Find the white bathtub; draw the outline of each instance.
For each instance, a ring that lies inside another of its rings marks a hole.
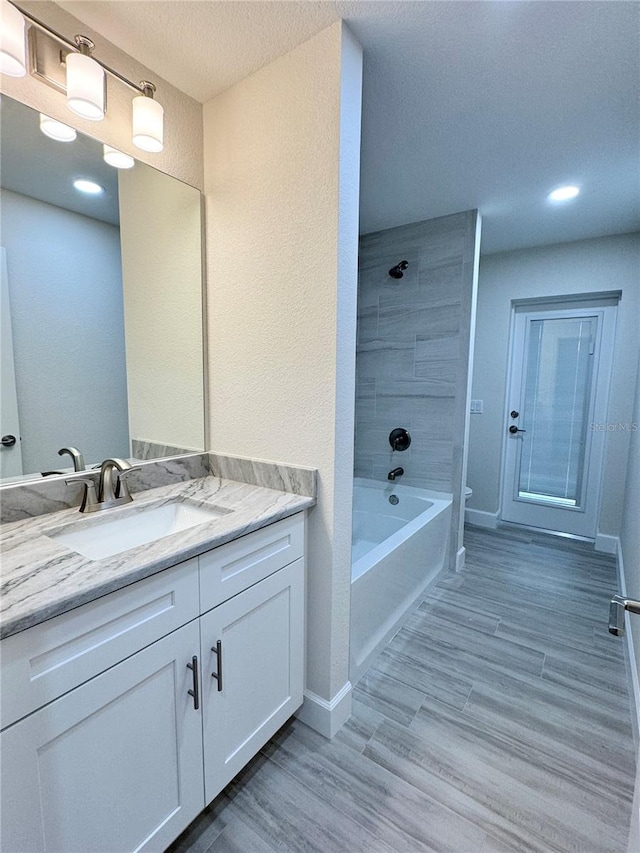
[[[451,495],[392,483],[355,478],[354,486],[351,600],[350,681],[355,684],[390,640],[445,566],[451,521]],[[393,494],[399,499],[395,506],[388,500]]]

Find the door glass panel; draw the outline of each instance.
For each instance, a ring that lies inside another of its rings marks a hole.
[[[524,398],[521,424],[523,428],[518,481],[518,498],[576,507],[580,504],[591,391],[592,366],[597,326],[597,317],[568,318],[529,320],[528,337],[525,349]]]

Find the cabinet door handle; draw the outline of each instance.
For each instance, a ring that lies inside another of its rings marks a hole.
[[[222,644],[220,640],[218,640],[215,647],[211,647],[211,651],[215,653],[217,661],[217,672],[212,672],[212,677],[217,680],[217,688],[218,692],[221,692],[223,688],[223,672],[222,665],[223,667],[222,654]]]
[[[198,660],[197,656],[192,656],[192,662],[187,664],[187,668],[191,669],[193,674],[193,689],[188,689],[188,694],[193,697],[194,706],[194,710],[199,710],[200,704],[198,674]]]

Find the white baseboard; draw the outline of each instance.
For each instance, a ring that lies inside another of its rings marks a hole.
[[[456,572],[461,571],[465,564],[465,558],[466,550],[464,546],[458,550],[456,557],[456,564],[455,568]]]
[[[465,508],[465,523],[485,528],[496,529],[498,520],[498,513],[493,513],[469,508]]]
[[[338,731],[350,717],[352,701],[352,684],[348,680],[338,693],[329,702],[310,690],[304,690],[304,701],[302,707],[296,712],[296,716],[303,722],[329,739],[333,738]]]
[[[634,645],[630,622],[630,615],[627,611],[625,615],[625,630],[627,667],[631,683],[632,725],[636,750],[640,749],[640,674],[637,670]],[[626,582],[624,571],[624,559],[620,541],[618,538],[616,552],[617,562],[618,584],[619,591],[622,596],[627,597]]]
[[[596,535],[594,549],[599,552],[616,555],[620,546],[619,537],[597,533]]]

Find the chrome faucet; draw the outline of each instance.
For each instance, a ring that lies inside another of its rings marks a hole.
[[[63,447],[58,451],[58,455],[62,456],[66,454],[70,456],[73,461],[74,471],[77,472],[85,470],[85,462],[82,454],[76,447]]]
[[[388,473],[388,481],[395,481],[396,479],[404,474],[404,469],[401,467],[397,467]]]
[[[133,471],[138,470],[140,466],[133,466],[126,460],[118,458],[110,458],[102,462],[97,491],[95,479],[90,476],[66,480],[66,484],[84,483],[85,491],[79,512],[86,513],[99,511],[133,501],[125,477]]]

